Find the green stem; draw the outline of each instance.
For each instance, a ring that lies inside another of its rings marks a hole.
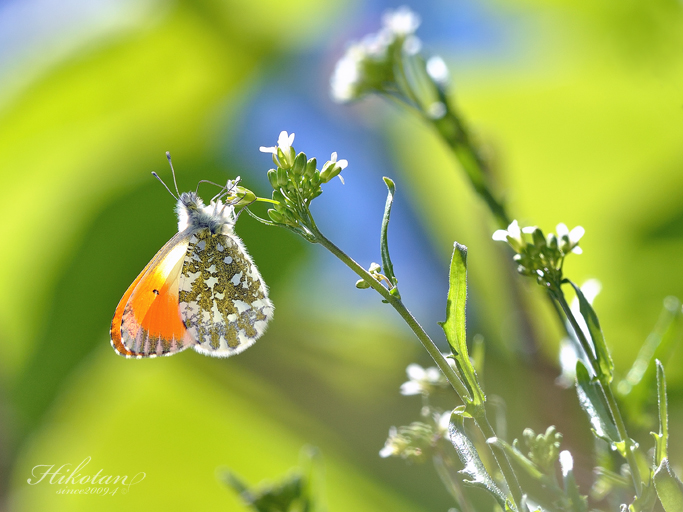
[[[599,376],[600,387],[618,431],[621,441],[625,443],[626,452],[625,456],[628,463],[633,481],[636,496],[640,496],[642,491],[640,471],[634,454],[632,450],[632,444],[626,428],[625,424],[609,382],[603,377],[596,357],[592,348],[569,306],[562,291],[558,286],[558,291],[552,292],[551,295],[560,305],[571,325],[584,351],[588,358],[595,375]]]
[[[496,197],[490,187],[488,173],[484,162],[471,140],[465,126],[453,111],[444,96],[442,100],[448,109],[445,115],[438,119],[427,118],[450,147],[463,168],[476,192],[484,201],[492,213],[499,228],[504,229],[510,224],[511,220],[502,201]]]
[[[457,373],[451,366],[433,341],[405,306],[401,300],[390,293],[388,289],[370,275],[365,269],[328,239],[313,224],[309,228],[318,243],[327,249],[352,270],[385,299],[398,313],[410,328],[445,376],[464,404],[472,402],[469,391]],[[512,495],[513,504],[519,511],[522,501],[522,492],[511,464],[503,449],[499,451],[500,457],[496,454],[497,450],[490,446],[493,455],[504,477]],[[478,413],[475,422],[486,439],[497,436],[488,421],[484,407],[478,409]]]

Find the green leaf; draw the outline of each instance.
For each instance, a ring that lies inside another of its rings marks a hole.
[[[446,320],[440,323],[453,353],[456,364],[472,396],[472,404],[476,407],[482,407],[486,399],[485,395],[479,384],[474,367],[469,357],[466,339],[466,312],[467,290],[467,247],[455,242],[451,263],[449,279],[450,284],[447,301]]]
[[[657,496],[654,485],[643,485],[642,491],[641,495],[635,498],[628,508],[629,512],[651,512],[656,504]]]
[[[388,242],[388,229],[395,190],[395,184],[389,177],[382,177],[387,187],[388,191],[382,223],[381,230],[380,246],[381,251],[382,267],[384,275],[390,280],[394,287],[396,287],[398,282],[395,276],[392,263],[390,258]]]
[[[234,489],[248,505],[258,512],[320,512],[324,510],[318,490],[321,485],[317,474],[320,470],[320,454],[315,448],[305,448],[302,454],[301,467],[292,469],[280,482],[272,483],[264,483],[252,489],[230,470],[224,470],[219,473],[219,478],[227,485]]]
[[[463,416],[453,412],[449,426],[449,436],[458,456],[465,468],[459,472],[470,478],[470,480],[462,480],[465,484],[486,489],[497,501],[504,508],[507,500],[505,495],[496,485],[492,478],[486,470],[474,446],[465,433]]]
[[[587,300],[577,285],[570,281],[570,282],[576,293],[580,306],[580,311],[588,327],[593,343],[598,361],[599,368],[603,376],[607,378],[607,382],[611,382],[613,377],[614,365],[602,332],[597,315],[591,305]]]
[[[577,361],[576,369],[577,387],[577,392],[580,405],[587,414],[593,431],[596,436],[603,439],[615,447],[619,446],[620,439],[617,429],[602,396],[599,382],[595,379],[591,379],[586,368],[581,361]]]
[[[669,464],[668,458],[664,458],[655,472],[654,477],[655,487],[659,498],[666,512],[683,512],[683,484],[671,470]]]
[[[656,361],[657,373],[658,411],[659,411],[659,430],[658,434],[652,433],[655,439],[655,465],[659,467],[663,460],[668,457],[668,408],[667,401],[666,380],[663,366],[659,360]]]

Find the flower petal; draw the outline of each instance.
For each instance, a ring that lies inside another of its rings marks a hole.
[[[277,147],[267,147],[262,146],[258,149],[262,152],[267,153],[277,154]]]
[[[506,230],[500,229],[496,231],[492,234],[492,239],[496,241],[502,241],[506,242],[507,240],[508,233]]]
[[[511,224],[508,227],[507,232],[509,236],[515,239],[519,239],[521,236],[521,231],[517,220],[513,220]]]
[[[406,396],[410,396],[415,395],[422,394],[423,386],[418,382],[412,380],[406,382],[401,385],[400,390],[400,394]]]
[[[422,380],[425,376],[425,372],[424,368],[419,365],[415,363],[412,363],[407,366],[406,371],[408,377],[412,380]]]
[[[585,233],[585,229],[581,226],[576,226],[576,227],[572,229],[569,233],[569,238],[572,243],[576,243],[582,238]]]
[[[564,236],[569,234],[568,228],[567,228],[566,224],[562,223],[559,223],[556,227],[556,233],[557,231],[558,238],[562,238]]]

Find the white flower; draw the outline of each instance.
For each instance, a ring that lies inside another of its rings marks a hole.
[[[443,375],[438,368],[434,367],[424,368],[417,364],[412,363],[408,366],[406,370],[409,380],[401,385],[400,391],[402,395],[406,396],[419,394],[426,395],[430,394],[436,387],[446,387],[448,383]]]
[[[419,26],[421,22],[420,17],[407,6],[402,6],[395,10],[390,10],[385,12],[382,18],[382,21],[385,28],[389,30],[397,36],[404,37],[413,34]]]
[[[293,132],[290,136],[286,131],[282,131],[278,138],[277,146],[273,147],[266,147],[262,146],[258,149],[262,152],[277,155],[278,146],[285,155],[289,152],[294,140],[295,135]]]
[[[520,228],[517,220],[513,220],[506,230],[500,229],[494,232],[492,239],[496,241],[507,241],[516,252],[520,252],[524,247],[526,245],[522,237],[522,231]]]
[[[443,59],[439,56],[433,56],[426,61],[426,72],[436,84],[442,87],[447,86],[449,79],[449,71]]]
[[[379,453],[380,457],[385,458],[399,454],[404,444],[401,442],[399,447],[399,440],[398,433],[396,427],[390,427],[389,435],[384,446]]]
[[[561,467],[561,470],[563,477],[567,477],[568,474],[573,471],[573,459],[570,452],[565,450],[559,453],[559,459]]]
[[[565,237],[569,240],[569,245],[566,252],[570,251],[576,254],[582,254],[582,249],[577,245],[578,243],[585,233],[585,229],[581,226],[577,226],[570,231],[564,223],[561,223],[556,226],[556,230],[559,240],[562,241]]]
[[[350,47],[342,58],[337,63],[330,80],[332,100],[342,103],[352,101],[360,96],[361,72],[362,61],[366,58],[362,45],[356,44]]]

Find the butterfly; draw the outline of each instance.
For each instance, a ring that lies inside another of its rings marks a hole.
[[[274,308],[268,296],[268,289],[244,245],[234,231],[234,225],[237,219],[234,203],[220,200],[234,194],[239,179],[229,182],[206,206],[196,192],[179,193],[169,152],[167,157],[172,170],[177,195],[173,194],[157,174],[153,173],[177,201],[178,231],[151,260],[129,287],[118,304],[111,324],[110,337],[112,346],[118,354],[127,358],[141,358],[171,355],[190,347],[202,354],[218,357],[228,357],[247,349],[262,335],[273,316]]]

